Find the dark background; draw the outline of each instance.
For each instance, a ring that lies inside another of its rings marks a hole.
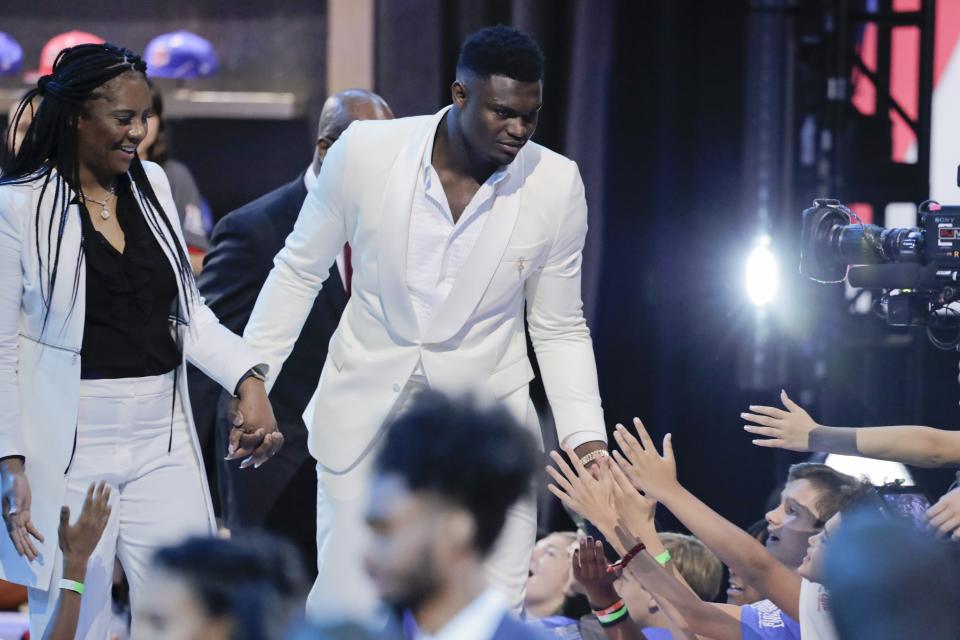
[[[584,285],[607,421],[611,425],[640,415],[656,439],[672,431],[682,480],[699,497],[741,526],[762,517],[766,500],[794,455],[755,448],[741,429],[739,414],[751,403],[774,404],[781,382],[806,389],[814,416],[827,423],[856,425],[914,423],[951,427],[957,407],[956,354],[936,352],[917,332],[889,329],[881,323],[850,326],[838,291],[803,283],[796,274],[795,236],[801,208],[775,210],[770,229],[781,247],[786,293],[771,311],[783,364],[760,392],[740,389],[742,355],[753,335],[754,313],[742,291],[742,264],[755,230],[755,218],[744,206],[745,141],[754,124],[748,117],[754,89],[748,90],[750,5],[737,0],[605,1],[500,1],[380,0],[376,8],[376,88],[399,116],[433,112],[446,104],[457,51],[463,36],[484,25],[507,21],[529,31],[542,43],[548,66],[542,122],[535,139],[579,161],[591,209]],[[153,4],[87,2],[81,12],[74,3],[4,1],[2,27],[24,45],[28,68],[36,64],[42,44],[57,32],[80,27],[140,51],[152,36],[178,27],[193,30],[215,42],[221,58],[220,75],[190,88],[295,91],[300,99],[302,117],[288,121],[171,120],[173,157],[188,163],[217,216],[289,180],[309,163],[316,111],[324,91],[326,4],[307,0],[245,3],[173,0]],[[949,472],[920,473],[919,479],[932,495],[940,495],[952,478]],[[798,193],[801,203],[824,194]],[[22,86],[18,80],[5,79],[1,86]]]

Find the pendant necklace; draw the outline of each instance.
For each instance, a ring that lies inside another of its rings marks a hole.
[[[115,195],[115,187],[111,187],[108,191],[107,197],[102,200],[103,201],[87,196],[84,192],[83,197],[85,201],[90,201],[101,206],[100,216],[102,220],[107,221],[110,217],[109,204],[111,200]]]

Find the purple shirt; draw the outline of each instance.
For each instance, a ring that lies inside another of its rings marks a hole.
[[[741,626],[743,640],[801,640],[800,624],[791,618],[769,600],[764,600],[759,602],[741,607]]]

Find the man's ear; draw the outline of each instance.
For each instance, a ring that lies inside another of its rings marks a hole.
[[[328,138],[324,136],[317,139],[316,146],[316,155],[318,159],[322,162],[327,152],[334,142]]]
[[[451,545],[459,549],[471,549],[475,546],[476,528],[476,524],[472,515],[464,510],[456,510],[448,515],[445,519],[444,528],[445,536]]]
[[[468,91],[465,82],[457,78],[451,85],[451,98],[452,102],[457,108],[461,110],[465,107],[468,100]]]

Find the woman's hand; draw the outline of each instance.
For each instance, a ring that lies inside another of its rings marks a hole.
[[[31,538],[43,543],[45,539],[32,522],[30,515],[31,503],[31,492],[28,479],[25,474],[23,461],[16,458],[8,458],[0,463],[0,484],[2,484],[2,515],[10,538],[19,555],[24,556],[30,561],[35,560],[39,554]]]
[[[753,440],[752,444],[763,447],[777,448],[800,452],[810,452],[810,433],[819,426],[801,406],[792,401],[784,390],[781,390],[781,400],[786,410],[764,406],[750,406],[751,413],[742,413],[741,418],[756,424],[744,426],[744,430],[752,434],[765,437]]]
[[[234,423],[230,433],[227,460],[242,458],[241,469],[252,465],[258,467],[275,454],[282,447],[284,439],[282,433],[278,430],[276,420],[262,380],[252,376],[245,379],[238,388],[238,397],[231,400],[227,414]]]

